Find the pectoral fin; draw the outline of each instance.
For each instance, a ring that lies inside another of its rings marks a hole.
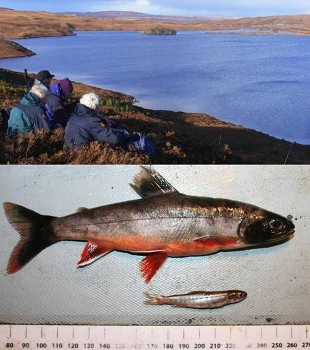
[[[194,240],[196,244],[201,244],[203,245],[211,248],[222,247],[228,248],[237,245],[239,242],[239,238],[235,238],[230,236],[220,236],[210,235],[208,236],[204,236]]]
[[[140,263],[140,269],[142,276],[143,276],[146,283],[149,283],[152,278],[156,273],[157,271],[163,264],[167,258],[167,257],[166,253],[152,253],[152,254],[145,256]]]
[[[95,242],[89,241],[88,241],[85,246],[81,254],[79,262],[77,264],[78,267],[82,267],[90,264],[101,257],[108,254],[111,250]]]

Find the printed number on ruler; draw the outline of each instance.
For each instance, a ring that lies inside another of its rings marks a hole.
[[[25,349],[33,350],[38,349],[101,349],[110,350],[114,349],[123,350],[179,350],[194,349],[198,350],[211,349],[232,349],[237,350],[258,349],[262,350],[277,349],[310,349],[310,336],[308,330],[310,326],[306,325],[280,326],[162,326],[79,326],[57,325],[53,326],[47,325],[0,325],[0,349],[12,349],[16,350]]]

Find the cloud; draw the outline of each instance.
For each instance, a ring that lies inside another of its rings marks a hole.
[[[262,16],[286,14],[293,14],[310,13],[310,0],[296,0],[292,1],[286,0],[190,0],[113,0],[90,0],[86,1],[68,0],[64,1],[60,0],[0,0],[0,6],[13,8],[19,10],[41,10],[54,12],[73,11],[107,11],[111,10],[144,12],[144,13],[170,15],[186,15],[190,16],[201,15]]]
[[[152,14],[175,15],[186,15],[190,16],[201,15],[215,15],[238,16],[262,16],[286,14],[291,14],[310,13],[310,5],[309,0],[296,0],[292,1],[282,0],[234,0],[233,2],[230,0],[169,0],[112,0],[100,1],[92,0],[94,1],[80,3],[82,6],[86,4],[92,4],[92,11],[105,11],[110,10],[143,12]]]
[[[104,2],[100,1],[96,1],[98,2],[93,6],[93,10],[98,11],[110,11],[114,10],[119,11],[125,11],[146,12],[151,12],[156,11],[157,7],[157,6],[152,4],[150,0],[123,0],[113,1],[109,0]]]
[[[233,0],[235,1],[227,0],[194,0],[190,1],[184,0],[171,0],[167,1],[163,0],[151,0],[152,5],[165,11],[172,12],[170,11],[178,12],[178,14],[199,15],[217,14],[219,15],[224,14],[239,15],[243,14],[252,15],[285,14],[310,13],[310,4],[309,0],[296,0],[292,1],[282,0]]]

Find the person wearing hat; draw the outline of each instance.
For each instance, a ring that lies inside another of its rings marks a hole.
[[[49,88],[51,81],[54,76],[47,70],[43,70],[39,72],[38,72],[36,76],[35,75],[34,85],[41,85],[41,84]]]
[[[10,113],[10,117],[8,121],[8,135],[14,135],[18,133],[22,133],[27,134],[32,132],[35,133],[41,129],[50,130],[48,119],[45,111],[44,102],[46,94],[47,94],[48,88],[41,84],[42,85],[34,85],[29,92],[27,92],[18,104],[12,109]]]
[[[51,85],[48,92],[46,96],[46,102],[45,106],[47,115],[51,124],[54,129],[60,126],[65,127],[68,121],[70,116],[70,112],[66,107],[65,102],[66,98],[72,94],[73,90],[73,85],[70,79],[66,78],[62,80]]]

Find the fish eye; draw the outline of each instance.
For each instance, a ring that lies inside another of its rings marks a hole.
[[[271,229],[281,229],[284,225],[282,221],[278,219],[273,219],[269,221],[269,225]]]

